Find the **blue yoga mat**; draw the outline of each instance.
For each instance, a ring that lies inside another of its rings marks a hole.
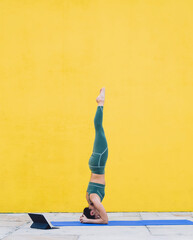
[[[55,221],[50,223],[54,226],[136,226],[155,225],[193,225],[193,222],[185,219],[181,219],[179,220],[147,220],[129,221],[109,221],[108,224],[96,224],[86,223],[82,223],[78,221],[63,221],[57,222]]]

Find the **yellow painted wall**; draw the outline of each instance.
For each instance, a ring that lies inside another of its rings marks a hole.
[[[86,205],[86,190],[90,176],[88,161],[91,154],[95,135],[93,121],[97,105],[95,101],[101,87],[106,86],[106,98],[103,123],[109,147],[109,155],[106,167],[106,194],[103,202],[107,211],[193,211],[193,146],[193,29],[193,2],[189,0],[118,0],[0,0],[0,7],[0,183],[0,212],[80,212]]]

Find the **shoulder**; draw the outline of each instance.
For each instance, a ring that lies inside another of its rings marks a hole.
[[[92,194],[91,196],[90,194],[90,199],[94,205],[96,209],[100,210],[104,208],[101,202],[101,201],[100,197],[96,194]]]
[[[89,205],[93,203],[92,202],[90,195],[89,196],[88,192],[86,192],[86,199]]]
[[[99,197],[96,193],[96,197],[93,193],[93,197],[92,195],[91,200],[93,202],[94,206],[99,212],[100,216],[103,221],[108,223],[108,217],[105,209],[103,205],[99,199]]]

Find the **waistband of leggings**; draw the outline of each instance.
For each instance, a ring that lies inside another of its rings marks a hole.
[[[105,187],[105,184],[102,184],[93,182],[89,182],[89,185],[95,185],[96,187],[96,185],[101,187]]]

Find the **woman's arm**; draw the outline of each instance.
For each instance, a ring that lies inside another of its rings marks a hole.
[[[83,223],[88,223],[103,224],[108,224],[108,222],[106,223],[102,218],[96,219],[89,219],[83,214],[80,218],[80,222]]]
[[[104,224],[108,224],[108,217],[104,207],[103,206],[98,197],[94,196],[94,193],[91,197],[90,195],[90,199],[94,205],[94,207],[98,210],[100,217],[101,218],[95,219],[89,219],[83,214],[80,218],[80,222],[83,223],[89,223]]]
[[[102,204],[99,200],[99,199],[95,197],[94,196],[92,200],[91,200],[93,203],[95,207],[98,211],[100,216],[100,218],[102,221],[102,223],[107,224],[108,224],[108,220],[109,220],[106,212],[105,209]]]

